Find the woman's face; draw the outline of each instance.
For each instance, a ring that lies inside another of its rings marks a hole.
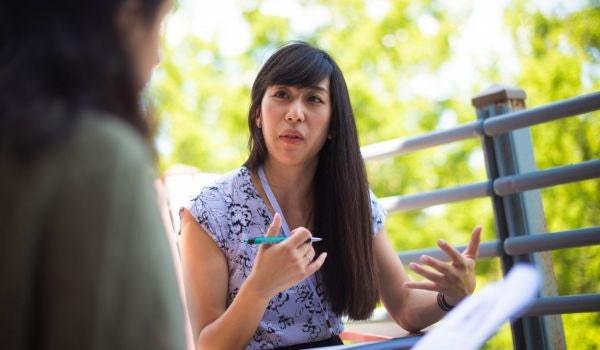
[[[142,90],[150,78],[154,67],[160,62],[160,40],[162,24],[165,16],[172,6],[172,0],[164,0],[154,19],[150,23],[141,15],[141,11],[138,0],[126,0],[119,14],[117,21],[120,33],[124,40],[125,49],[133,62],[137,85],[138,90]]]
[[[326,78],[314,86],[300,88],[286,85],[273,85],[268,87],[262,99],[260,116],[256,118],[256,123],[261,128],[267,147],[269,159],[287,165],[303,165],[317,161],[318,154],[327,139],[332,112],[329,87],[329,79]]]

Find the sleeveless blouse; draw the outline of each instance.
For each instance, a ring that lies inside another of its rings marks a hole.
[[[248,238],[263,236],[267,230],[273,218],[254,185],[247,167],[241,167],[220,178],[210,185],[204,187],[198,195],[192,197],[184,206],[218,245],[227,258],[229,279],[228,287],[227,306],[231,304],[242,284],[249,275],[258,251],[258,246],[245,243]],[[301,343],[320,341],[341,333],[343,329],[342,317],[330,310],[330,303],[326,300],[322,275],[318,272],[275,296],[271,299],[254,335],[245,349],[269,349]],[[373,226],[373,231],[376,235],[383,227],[386,214],[374,195],[370,191]],[[333,335],[326,322],[328,317]],[[312,279],[313,289],[307,279]]]

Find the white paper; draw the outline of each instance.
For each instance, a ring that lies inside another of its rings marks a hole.
[[[502,281],[491,284],[487,286],[479,292],[465,299],[450,312],[411,349],[416,350],[443,349],[459,349],[463,350],[478,349],[506,322],[519,316],[530,306],[537,294],[541,284],[541,274],[533,265],[525,264],[518,264],[513,267]]]

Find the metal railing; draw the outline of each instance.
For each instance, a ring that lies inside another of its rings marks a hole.
[[[557,296],[551,257],[546,252],[552,250],[600,244],[600,226],[546,234],[540,194],[536,189],[600,177],[600,159],[542,170],[537,170],[533,161],[533,149],[528,127],[593,111],[600,110],[600,91],[526,110],[524,101],[526,93],[522,90],[496,85],[473,98],[472,102],[476,109],[478,120],[446,130],[427,133],[416,137],[392,140],[362,147],[361,151],[365,161],[396,156],[432,147],[477,137],[481,138],[488,176],[488,181],[457,186],[416,194],[380,198],[381,203],[389,212],[406,211],[425,208],[430,206],[484,197],[491,197],[498,240],[480,243],[480,257],[500,257],[504,274],[517,262],[527,261],[536,264],[545,275],[545,288],[525,316],[511,324],[514,349],[549,349],[566,348],[561,320],[556,314],[600,311],[600,293],[580,295]],[[398,253],[403,262],[415,261],[425,253],[440,259],[448,259],[439,249],[425,249]]]

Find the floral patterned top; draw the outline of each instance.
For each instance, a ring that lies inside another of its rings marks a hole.
[[[228,261],[229,280],[227,305],[231,304],[242,284],[250,273],[258,250],[258,246],[244,243],[246,239],[264,235],[273,218],[254,186],[249,171],[246,167],[241,167],[220,178],[210,185],[205,187],[184,206],[211,236],[225,255]],[[269,349],[296,344],[324,340],[340,333],[343,329],[341,316],[330,311],[330,305],[325,296],[321,273],[317,273],[275,296],[270,302],[247,349]],[[374,232],[378,233],[383,228],[386,213],[371,192],[371,202]],[[307,279],[312,279],[312,285],[316,287],[316,291],[311,286]],[[330,320],[331,332],[326,322],[326,318]]]

